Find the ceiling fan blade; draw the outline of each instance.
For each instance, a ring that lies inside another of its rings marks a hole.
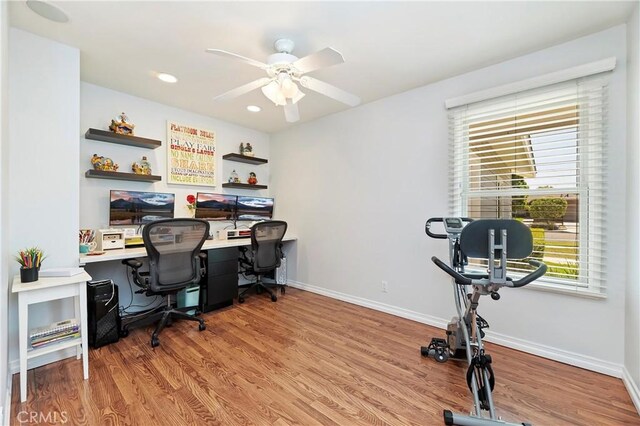
[[[271,82],[271,78],[264,77],[241,86],[224,93],[215,97],[214,100],[218,101],[222,101],[231,99],[237,97],[254,90],[259,88]]]
[[[361,101],[359,97],[327,83],[308,76],[304,76],[299,79],[302,86],[319,93],[341,102],[353,107],[359,105]]]
[[[287,103],[284,107],[283,106],[285,115],[286,121],[291,123],[296,122],[299,120],[299,112],[298,108],[297,103],[294,103],[289,99],[288,98]]]
[[[214,54],[220,56],[230,58],[241,61],[250,65],[263,69],[263,70],[268,68],[268,65],[264,63],[242,56],[237,54],[218,49],[206,49],[206,52]]]
[[[301,73],[307,73],[322,68],[328,67],[342,63],[344,63],[344,58],[339,52],[332,48],[328,47],[317,52],[297,60],[292,65]]]

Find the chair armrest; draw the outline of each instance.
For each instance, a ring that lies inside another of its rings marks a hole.
[[[123,264],[130,267],[135,270],[139,269],[143,264],[143,262],[137,259],[124,259],[126,260],[122,260],[122,264]]]
[[[241,255],[238,259],[239,265],[245,267],[249,267],[252,265],[252,261],[248,255],[249,249],[246,247],[239,246],[238,248],[241,253]]]
[[[132,269],[133,280],[136,285],[145,290],[148,290],[149,282],[149,271],[141,272],[140,269],[143,265],[142,261],[138,259],[125,259],[121,262]],[[139,291],[135,293],[143,293]]]
[[[242,257],[238,258],[239,265],[244,268],[248,268],[252,267],[252,263],[248,258],[244,257],[245,258]]]

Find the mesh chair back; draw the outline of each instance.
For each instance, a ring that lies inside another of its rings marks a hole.
[[[204,242],[209,234],[209,225],[207,221],[197,219],[179,218],[154,221],[143,228],[143,240],[149,259],[150,289],[155,292],[166,292],[180,289],[199,282],[200,278],[200,260],[198,255]]]
[[[251,239],[253,255],[253,270],[258,273],[273,271],[280,266],[281,254],[280,246],[287,229],[287,223],[283,221],[266,221],[255,224],[251,229]]]
[[[488,259],[489,255],[488,239],[490,229],[495,230],[495,244],[501,244],[501,233],[503,229],[507,231],[507,258],[512,259],[522,259],[527,257],[531,254],[533,247],[532,233],[528,227],[522,223],[516,220],[500,219],[488,219],[486,220],[477,220],[470,223],[463,228],[460,237],[460,247],[464,254],[470,257]]]

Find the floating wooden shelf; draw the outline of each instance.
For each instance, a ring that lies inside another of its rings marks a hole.
[[[157,140],[133,136],[118,134],[113,132],[90,128],[85,134],[85,138],[88,139],[112,143],[137,147],[151,149],[157,148],[161,146],[161,141]]]
[[[226,188],[247,189],[256,190],[265,189],[269,188],[265,185],[254,184],[238,183],[224,183],[223,182],[222,187]]]
[[[144,182],[152,182],[161,181],[161,176],[136,174],[132,173],[116,172],[91,169],[85,173],[85,177],[90,178],[111,179],[118,180],[122,180]]]
[[[231,153],[223,155],[223,159],[237,162],[257,165],[269,163],[267,159],[255,157],[247,156],[239,154],[234,153]]]

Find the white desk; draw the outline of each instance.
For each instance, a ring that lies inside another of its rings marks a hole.
[[[138,247],[132,248],[106,250],[104,254],[98,255],[91,255],[81,254],[79,262],[80,266],[83,266],[92,263],[105,262],[109,261],[136,258],[143,258],[147,256],[146,249],[143,247]],[[239,238],[241,239],[223,240],[206,240],[202,248],[203,251],[207,250],[234,247],[247,246],[251,244],[251,238]],[[293,235],[285,235],[282,242],[297,240],[297,237]]]
[[[19,311],[20,388],[21,394],[21,403],[27,400],[27,361],[38,356],[75,346],[77,359],[82,355],[84,380],[87,380],[89,375],[88,362],[87,296],[86,291],[86,281],[93,279],[85,272],[69,277],[55,277],[41,278],[37,281],[28,283],[21,283],[19,275],[14,277],[12,287],[12,293],[18,293]],[[73,297],[75,304],[75,316],[80,325],[80,337],[34,349],[29,349],[28,310],[30,304],[60,299]]]

